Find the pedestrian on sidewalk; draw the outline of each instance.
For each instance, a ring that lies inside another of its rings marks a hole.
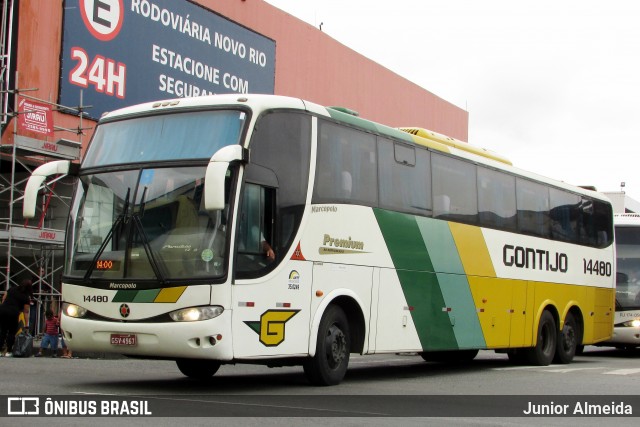
[[[56,317],[51,309],[48,309],[45,314],[45,329],[39,352],[35,357],[41,357],[46,349],[50,347],[52,353],[51,357],[57,357],[58,345],[58,336],[59,332],[60,324],[58,317]]]
[[[12,287],[4,294],[0,308],[0,355],[2,355],[3,348],[6,342],[6,350],[5,357],[11,357],[14,343],[19,324],[19,319],[21,312],[23,312],[25,321],[24,329],[28,329],[29,314],[30,308],[30,301],[33,294],[32,283],[31,279],[25,279],[16,287]]]

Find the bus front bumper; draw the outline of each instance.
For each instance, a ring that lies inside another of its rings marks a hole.
[[[231,333],[231,312],[227,311],[215,318],[203,321],[159,323],[105,321],[76,318],[62,314],[61,322],[64,332],[64,339],[69,349],[78,352],[88,352],[111,353],[133,356],[173,359],[182,358],[209,359],[229,362],[233,357]]]
[[[640,347],[640,327],[624,326],[620,327],[616,326],[614,329],[612,338],[605,342],[597,344],[600,345],[605,346],[624,347]]]

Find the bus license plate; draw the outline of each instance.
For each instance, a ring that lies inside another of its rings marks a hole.
[[[137,338],[135,334],[111,334],[111,344],[118,346],[135,346],[137,343]]]

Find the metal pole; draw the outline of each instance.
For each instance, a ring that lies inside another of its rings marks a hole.
[[[2,68],[0,79],[2,81],[1,90],[8,89],[10,85],[11,51],[13,27],[14,7],[14,0],[3,1],[4,10],[2,12],[1,44]],[[6,124],[8,120],[8,91],[4,91],[0,100],[0,113],[2,116],[0,121],[2,125]],[[7,24],[7,10],[9,15]],[[6,75],[6,83],[4,80]]]
[[[12,247],[13,221],[14,199],[16,163],[17,151],[15,140],[12,146],[12,160],[11,179],[10,177],[11,185],[9,207],[9,230],[8,237],[7,260],[6,282],[5,291],[9,290],[11,279]],[[13,136],[17,135],[17,130],[18,118],[14,116],[13,125]],[[16,93],[15,100],[15,111],[17,112],[19,108],[18,100],[19,96]],[[16,70],[16,88],[19,80],[18,72]]]

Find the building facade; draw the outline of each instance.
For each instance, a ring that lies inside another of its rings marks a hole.
[[[80,160],[90,139],[97,120],[103,112],[126,105],[160,99],[216,93],[270,93],[302,98],[323,105],[343,106],[358,111],[360,116],[391,126],[423,127],[463,141],[468,138],[468,113],[347,47],[316,28],[260,0],[2,0],[1,108],[2,126],[0,178],[0,291],[28,276],[36,281],[40,306],[54,304],[58,296],[64,245],[64,231],[73,183],[72,178],[64,177],[44,190],[39,219],[26,222],[22,219],[20,199],[26,180],[36,166],[57,159]]]

